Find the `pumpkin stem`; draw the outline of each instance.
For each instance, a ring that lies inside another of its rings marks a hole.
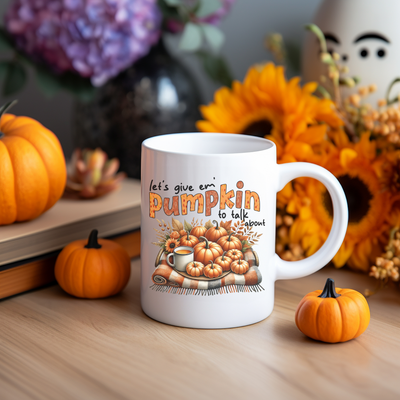
[[[13,100],[8,102],[2,106],[0,108],[0,120],[2,116],[5,113],[18,102],[17,100]]]
[[[329,278],[328,278],[326,282],[325,286],[322,292],[318,297],[323,298],[336,298],[342,295],[337,293],[336,292],[335,287],[335,283],[333,279]]]
[[[224,261],[225,255],[227,252],[228,251],[224,251],[222,255],[221,260]]]
[[[98,242],[98,237],[97,239],[98,231],[99,230],[95,229],[91,231],[91,232],[88,239],[88,243],[83,247],[88,248],[93,248],[98,249],[102,247]]]
[[[199,240],[204,241],[205,241],[206,245],[205,248],[208,249],[209,249],[209,241],[204,236],[200,236],[199,239]]]
[[[187,235],[187,241],[191,240],[190,239],[189,236],[190,236],[190,232],[188,230]]]
[[[8,102],[1,107],[0,108],[0,120],[4,113],[18,102],[17,100],[13,100]],[[4,132],[3,134],[0,130],[0,139],[4,136]]]
[[[233,234],[233,233],[232,231],[229,235],[229,236],[227,240],[228,241],[230,242],[231,241],[231,237]]]
[[[215,224],[216,224],[216,225],[215,229],[219,229],[218,223],[219,222],[215,220],[211,221]]]

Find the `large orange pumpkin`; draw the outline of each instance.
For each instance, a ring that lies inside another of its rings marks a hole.
[[[59,200],[63,193],[67,177],[65,160],[61,146],[56,136],[37,121],[28,117],[20,117],[3,113],[14,103],[9,103],[0,109],[0,225],[10,224],[16,221],[24,221],[34,219],[49,209]]]
[[[210,261],[214,261],[217,257],[223,254],[223,250],[218,244],[213,242],[209,242],[205,237],[201,236],[200,238],[201,242],[194,246],[194,260],[202,263],[205,265],[209,263]]]
[[[93,230],[90,235],[88,240],[80,240],[72,242],[63,249],[56,260],[55,271],[55,277],[60,286],[68,293],[74,296],[82,298],[101,298],[111,296],[117,294],[125,287],[129,280],[131,268],[130,267],[130,258],[126,250],[120,245],[110,240],[102,239],[97,239],[97,230]]]
[[[370,312],[368,304],[364,296],[360,293],[351,289],[335,289],[334,281],[328,278],[323,291],[319,290],[309,293],[300,301],[295,314],[295,321],[297,326],[301,332],[313,339],[330,343],[344,342],[357,337],[363,333],[368,326],[370,319]]]

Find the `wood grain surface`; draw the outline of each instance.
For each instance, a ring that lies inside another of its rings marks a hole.
[[[275,310],[268,319],[247,327],[224,330],[198,330],[173,327],[153,321],[141,312],[139,290],[140,260],[132,261],[132,277],[128,286],[121,294],[112,298],[99,300],[79,300],[65,294],[57,285],[0,301],[0,400],[47,399],[247,399],[398,399],[400,395],[400,293],[393,290],[383,291],[369,299],[372,318],[368,330],[357,339],[341,344],[327,344],[310,340],[298,331],[294,323],[294,312],[298,303],[307,292],[323,287],[327,276],[335,279],[337,287],[349,287],[359,290],[374,287],[374,281],[352,272],[327,268],[307,278],[277,282]]]

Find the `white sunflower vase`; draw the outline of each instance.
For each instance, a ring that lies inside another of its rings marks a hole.
[[[340,55],[340,64],[350,67],[348,76],[352,77],[357,76],[362,80],[358,86],[377,85],[377,91],[369,96],[366,101],[374,107],[379,99],[386,98],[386,92],[394,78],[400,77],[400,29],[399,25],[400,7],[400,0],[323,0],[312,22],[320,28],[326,37],[328,50],[336,52]],[[314,34],[307,32],[302,56],[302,73],[305,82],[316,81],[330,90],[321,80],[321,76],[326,73],[326,65],[321,63],[319,59],[320,48],[318,40]],[[400,83],[392,87],[390,98],[400,94]],[[345,97],[358,89],[342,88],[342,92]]]

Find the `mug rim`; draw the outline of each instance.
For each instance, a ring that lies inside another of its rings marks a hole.
[[[219,156],[217,157],[228,156],[234,154],[252,154],[272,150],[276,147],[275,143],[268,139],[255,136],[232,133],[192,132],[183,132],[181,133],[174,133],[158,135],[145,139],[142,143],[142,148],[166,154],[171,154],[193,156]],[[230,140],[235,138],[236,141],[248,145],[249,143],[255,146],[253,150],[243,151],[243,146],[240,147],[238,142],[238,151],[220,152],[191,152],[167,150],[161,148],[163,142],[173,141],[183,135],[186,136],[196,136],[194,135],[205,137],[205,140],[213,138],[219,138],[224,137]],[[257,145],[261,145],[262,148],[258,148]],[[154,142],[158,143],[157,146]]]
[[[173,251],[173,253],[178,254],[175,252],[179,249],[183,249],[182,248],[186,250],[191,250],[191,253],[190,254],[194,252],[194,248],[193,248],[189,246],[180,246],[176,247]]]

